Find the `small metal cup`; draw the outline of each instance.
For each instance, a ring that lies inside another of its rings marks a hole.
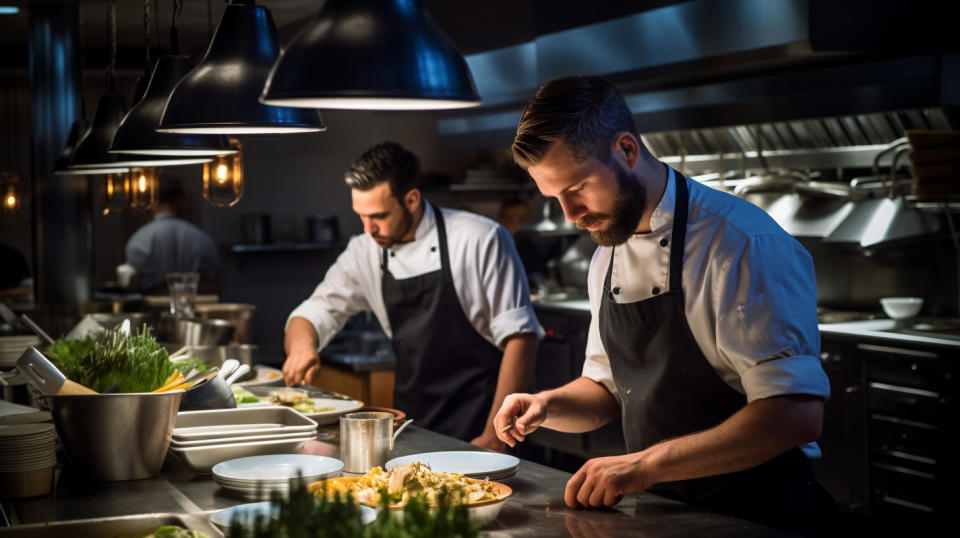
[[[344,465],[343,471],[350,473],[365,473],[375,466],[382,466],[392,457],[393,449],[393,426],[394,414],[385,412],[356,412],[343,415],[340,419],[340,455]]]

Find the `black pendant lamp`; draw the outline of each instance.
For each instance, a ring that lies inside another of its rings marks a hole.
[[[235,153],[223,135],[162,133],[156,131],[171,91],[177,83],[193,66],[188,56],[180,55],[165,55],[158,58],[151,77],[142,98],[126,115],[118,128],[109,152],[114,153],[146,155],[185,156],[212,156]]]
[[[106,72],[109,89],[99,100],[93,120],[73,151],[68,168],[83,173],[94,173],[89,170],[122,167],[142,167],[199,164],[212,160],[213,156],[161,157],[152,156],[144,157],[119,156],[109,151],[118,128],[127,112],[125,101],[116,91],[116,29],[115,0],[108,0],[107,5],[110,54]]]
[[[87,129],[86,120],[80,119],[74,121],[71,127],[66,145],[56,159],[53,171],[54,175],[77,175],[126,173],[129,169],[125,167],[109,167],[100,169],[94,168],[80,171],[69,169],[70,162],[74,151],[77,144]]]
[[[317,111],[286,107],[274,107],[261,104],[258,99],[271,69],[280,52],[276,26],[268,9],[249,1],[234,0],[225,10],[204,58],[195,68],[182,78],[171,93],[158,130],[167,133],[204,133],[237,134],[278,133],[322,131],[326,129]]]
[[[73,150],[70,160],[69,168],[77,170],[121,167],[117,164],[117,157],[107,151],[111,143],[116,130],[127,111],[124,98],[111,90],[100,97],[95,112],[93,120],[84,133]],[[93,173],[86,171],[82,173]]]
[[[74,149],[68,169],[82,174],[107,173],[100,170],[121,168],[200,164],[211,161],[213,156],[190,156],[180,157],[146,156],[136,157],[119,155],[108,152],[118,128],[127,111],[123,97],[111,91],[101,96],[92,122]]]
[[[481,101],[466,61],[453,44],[433,22],[423,9],[420,0],[327,0],[318,14],[291,42],[275,66],[260,98],[265,104],[290,106],[347,109],[414,110],[465,108],[479,105]]]

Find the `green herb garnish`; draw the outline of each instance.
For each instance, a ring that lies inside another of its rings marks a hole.
[[[48,348],[47,354],[67,378],[102,393],[116,382],[119,393],[149,392],[161,386],[175,370],[194,367],[195,361],[175,363],[170,362],[168,351],[152,337],[149,327],[143,326],[136,333],[126,334],[116,330],[107,331],[95,338],[71,342],[60,339]]]

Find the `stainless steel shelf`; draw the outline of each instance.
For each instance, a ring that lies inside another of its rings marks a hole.
[[[960,211],[960,195],[949,195],[941,196],[935,199],[919,199],[914,195],[906,195],[904,198],[910,206],[916,209],[941,214],[945,212],[955,213]]]
[[[341,247],[340,243],[328,242],[320,242],[318,243],[286,243],[264,244],[237,244],[229,246],[229,251],[238,254],[278,252],[302,252],[323,251]]]

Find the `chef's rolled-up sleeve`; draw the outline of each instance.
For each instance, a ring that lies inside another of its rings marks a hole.
[[[620,396],[614,381],[609,359],[601,339],[599,323],[599,312],[602,298],[603,274],[601,267],[606,267],[610,260],[609,249],[597,248],[593,254],[588,273],[588,295],[590,307],[591,317],[588,329],[584,363],[581,375],[603,385],[620,404]]]
[[[817,291],[812,259],[809,253],[793,238],[773,234],[753,236],[731,259],[726,271],[724,285],[716,286],[718,311],[716,334],[720,356],[739,374],[741,384],[748,401],[789,394],[806,394],[827,398],[829,394],[829,381],[819,361],[820,336],[817,321]]]
[[[354,238],[329,269],[324,278],[309,297],[294,309],[288,317],[285,328],[295,316],[304,318],[314,326],[318,336],[318,350],[323,348],[340,330],[352,315],[369,309],[368,302],[363,292],[363,285],[356,279],[365,272],[359,270],[358,262],[361,257],[359,238]]]
[[[489,322],[490,332],[497,346],[502,348],[505,340],[511,336],[523,333],[531,333],[543,338],[544,332],[536,317],[530,298],[528,281],[514,243],[507,230],[501,226],[495,226],[479,245],[478,261],[481,267],[481,276],[482,292],[486,309],[489,313]]]

